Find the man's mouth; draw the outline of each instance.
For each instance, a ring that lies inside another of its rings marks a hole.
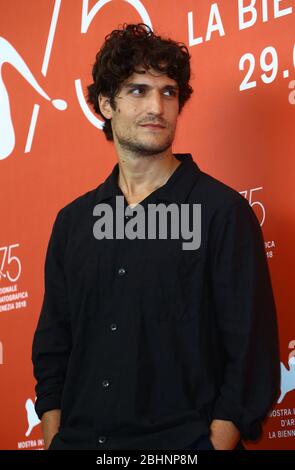
[[[164,126],[163,126],[159,124],[145,124],[140,126],[145,127],[157,129],[164,129]]]

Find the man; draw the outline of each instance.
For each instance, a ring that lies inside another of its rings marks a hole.
[[[260,226],[249,204],[239,193],[200,170],[190,154],[173,154],[172,149],[178,116],[192,92],[190,85],[190,56],[185,45],[157,36],[144,24],[126,25],[107,36],[93,67],[93,83],[88,88],[88,101],[105,121],[103,130],[107,139],[114,142],[118,161],[109,177],[96,188],[77,198],[57,213],[46,254],[44,299],[34,338],[32,357],[36,381],[36,411],[42,422],[46,449],[206,449],[229,450],[242,448],[241,439],[255,440],[261,435],[262,423],[275,400],[279,387],[279,356],[275,306]],[[151,210],[159,207],[159,224],[165,222],[164,233],[174,231],[174,236],[145,237]],[[188,248],[183,246],[188,234],[199,239]],[[181,233],[177,235],[175,213],[181,221]],[[185,228],[186,215],[193,218]]]

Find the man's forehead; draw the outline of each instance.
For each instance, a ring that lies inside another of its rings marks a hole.
[[[162,82],[166,84],[164,85],[177,85],[177,82],[166,74],[166,73],[156,70],[152,68],[146,69],[142,67],[138,67],[128,78],[124,83],[125,84],[132,82],[141,82],[141,83],[145,82],[147,83],[153,81]]]

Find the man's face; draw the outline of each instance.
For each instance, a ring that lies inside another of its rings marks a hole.
[[[145,73],[133,73],[123,84],[119,92],[115,97],[116,109],[111,109],[111,121],[114,139],[115,143],[118,142],[121,147],[140,156],[146,156],[153,155],[164,152],[171,146],[174,139],[179,110],[178,91],[178,87],[177,82],[166,75],[152,69],[146,70],[142,68],[138,70],[145,70]]]

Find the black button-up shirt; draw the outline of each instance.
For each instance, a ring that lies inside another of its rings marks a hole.
[[[32,357],[37,384],[35,409],[40,419],[45,410],[61,409],[60,429],[49,448],[72,449],[182,449],[209,430],[212,418],[231,420],[239,429],[244,439],[255,439],[260,435],[262,422],[270,409],[279,390],[279,366],[278,339],[275,307],[261,229],[252,208],[239,193],[200,170],[190,154],[174,154],[181,162],[167,182],[139,203],[146,209],[151,204],[189,204],[201,204],[200,247],[194,250],[183,250],[181,239],[115,238],[96,239],[93,226],[99,217],[93,215],[96,204],[108,204],[116,211],[116,196],[121,196],[125,209],[128,205],[118,184],[119,163],[105,181],[96,188],[77,198],[59,211],[54,223],[46,254],[44,299],[33,342]],[[132,219],[125,216],[124,224]]]

